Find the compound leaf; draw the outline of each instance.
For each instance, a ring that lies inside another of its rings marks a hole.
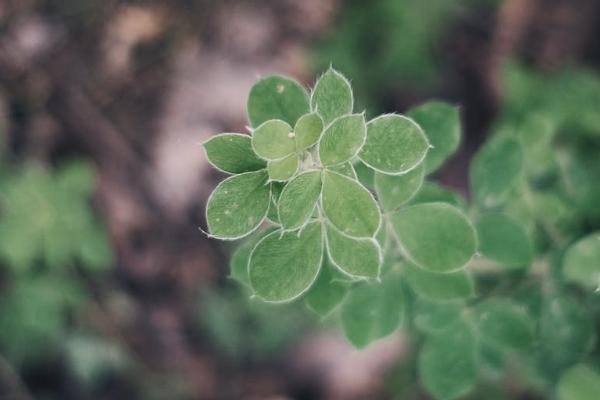
[[[569,247],[565,255],[563,266],[563,272],[566,280],[594,289],[600,288],[600,233],[596,232],[581,239]]]
[[[279,199],[278,205],[279,219],[282,226],[285,230],[292,230],[300,227],[311,217],[321,193],[321,172],[317,170],[312,170],[303,172],[289,182],[284,188]]]
[[[268,174],[265,170],[250,172],[232,176],[226,179],[219,184],[208,199],[206,211],[206,217],[209,233],[218,239],[237,239],[245,236],[257,228],[266,216],[270,201],[270,187],[267,183]]]
[[[523,226],[519,223],[506,215],[498,213],[489,213],[481,216],[475,225],[478,234],[479,242],[479,251],[484,257],[508,267],[518,267],[525,266],[531,263],[533,259],[533,251],[531,242]]]
[[[273,75],[262,79],[253,86],[250,91],[247,104],[248,113],[248,117],[252,127],[257,127],[268,120],[277,119],[287,122],[292,127],[300,117],[310,111],[309,100],[308,94],[302,86],[294,80],[278,75]]]
[[[269,120],[257,127],[252,136],[252,146],[255,153],[260,157],[266,160],[277,160],[285,157],[295,152],[295,148],[294,135],[289,124],[281,120]]]
[[[381,283],[359,283],[350,291],[342,305],[341,314],[341,321],[346,336],[355,348],[363,348],[372,342],[391,334],[397,329],[401,322],[404,314],[404,302],[402,293],[401,280],[398,274],[393,272],[384,276]]]
[[[298,170],[300,165],[300,161],[298,156],[295,153],[281,159],[267,162],[269,163],[267,168],[269,175],[270,180],[275,181],[285,181],[291,178]]]
[[[322,235],[322,228],[319,222],[309,223],[301,232],[299,236],[297,233],[283,233],[276,231],[268,235],[257,244],[251,254],[248,268],[250,284],[256,295],[267,302],[279,302],[290,301],[298,297],[309,289],[317,277],[321,266],[323,254]]]
[[[257,157],[252,148],[250,136],[246,135],[231,133],[224,133],[212,137],[203,144],[209,162],[216,168],[224,172],[235,174],[263,169],[266,165],[264,161]]]
[[[465,270],[461,270],[448,273],[437,273],[428,271],[409,262],[403,263],[406,277],[414,291],[423,297],[431,300],[444,301],[466,299],[474,296],[475,290],[472,276]]]
[[[382,259],[381,249],[376,241],[372,238],[362,239],[356,239],[344,235],[331,226],[326,228],[327,234],[327,249],[332,262],[344,273],[355,278],[378,278]]]
[[[466,265],[476,251],[477,243],[475,231],[471,223],[463,213],[451,205],[440,203],[426,203],[406,207],[392,214],[391,220],[394,231],[401,245],[411,260],[419,266],[432,272],[446,273],[458,270]]]
[[[311,113],[302,116],[297,122],[294,128],[294,131],[297,150],[302,150],[312,146],[318,141],[323,130],[323,120],[315,113]]]
[[[428,152],[425,161],[425,169],[428,174],[438,169],[458,148],[460,142],[461,132],[461,127],[459,111],[458,107],[443,102],[435,101],[430,101],[408,111],[407,115],[413,119],[424,131],[432,147]]]
[[[351,113],[353,108],[353,98],[351,86],[347,79],[341,73],[331,68],[319,78],[313,90],[311,97],[311,106],[312,110],[317,112],[322,118],[325,125],[329,124],[333,120],[338,117]]]
[[[427,138],[422,130],[413,120],[400,115],[390,114],[381,116],[372,120],[367,123],[367,136],[366,141],[359,154],[360,159],[369,166],[379,172],[394,175],[406,173],[421,163],[426,156],[429,146]]]
[[[418,191],[423,183],[424,175],[423,163],[412,170],[402,175],[389,175],[376,172],[374,184],[378,197],[380,203],[384,211],[391,211],[397,209],[412,198]]]
[[[329,166],[342,163],[354,158],[364,143],[366,135],[366,126],[363,114],[353,114],[340,117],[333,121],[325,130],[319,144],[319,154],[322,165]]]
[[[348,236],[360,238],[363,237],[373,237],[379,228],[381,221],[381,215],[378,206],[370,192],[363,187],[355,180],[331,171],[325,170],[323,173],[323,185],[322,204],[325,215],[330,222],[339,230]]]

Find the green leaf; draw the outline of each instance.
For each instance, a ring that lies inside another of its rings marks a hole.
[[[445,301],[462,299],[466,299],[474,296],[475,292],[472,276],[465,270],[447,273],[437,273],[428,271],[409,262],[403,264],[406,277],[414,291],[420,295],[430,300]]]
[[[216,238],[234,240],[245,236],[257,228],[266,216],[270,201],[270,187],[267,183],[267,174],[265,170],[249,172],[230,177],[221,182],[211,194],[207,202],[206,217],[209,233]]]
[[[455,302],[442,302],[432,301],[422,298],[418,298],[415,304],[415,314],[414,321],[416,328],[425,333],[438,333],[445,330],[461,317],[461,303]]]
[[[327,169],[348,177],[352,179],[357,180],[357,175],[351,163],[349,162],[345,162],[347,163],[344,163],[333,166],[328,167]]]
[[[400,244],[411,260],[419,266],[432,272],[440,272],[445,273],[462,269],[475,253],[477,244],[475,231],[471,223],[463,213],[451,205],[440,203],[427,203],[409,206],[398,211],[391,215],[391,222]]]
[[[426,136],[420,127],[412,120],[403,116],[394,114],[387,114],[374,119],[367,123],[367,139],[359,154],[360,159],[370,167],[381,173],[396,175],[405,173],[413,169],[423,161],[427,153],[429,146]]]
[[[267,162],[269,163],[267,168],[270,180],[275,181],[285,181],[291,178],[298,170],[300,166],[300,161],[297,155],[295,153],[281,159]]]
[[[594,289],[600,288],[600,232],[596,232],[581,239],[569,247],[565,255],[563,265],[563,272],[566,280],[572,282]]]
[[[282,233],[278,231],[269,234],[258,243],[252,252],[249,263],[249,277],[251,286],[257,296],[262,299],[269,302],[284,302],[293,300],[308,290],[317,278],[321,266],[323,254],[322,235],[322,228],[319,222],[309,223],[301,232],[299,236],[297,233]]]
[[[399,274],[391,273],[384,276],[381,283],[360,283],[353,287],[342,304],[341,315],[341,321],[346,336],[355,348],[363,348],[372,342],[391,334],[397,329],[401,322],[404,314],[404,302],[402,292],[401,281]]]
[[[558,294],[549,294],[542,305],[542,309],[538,331],[539,339],[540,365],[552,379],[556,378],[562,369],[582,359],[591,348],[594,340],[594,331],[593,324],[587,309],[573,298]]]
[[[418,364],[420,375],[425,388],[437,399],[444,400],[456,399],[465,395],[472,390],[475,385],[477,377],[475,338],[471,329],[465,322],[458,320],[442,332],[428,337],[420,353]]]
[[[595,400],[600,399],[600,376],[597,371],[584,364],[579,364],[567,370],[561,377],[556,390],[558,400]]]
[[[253,171],[265,168],[266,165],[264,161],[257,157],[252,148],[251,137],[246,135],[231,133],[224,133],[212,137],[203,144],[208,160],[213,166],[221,171],[228,173],[236,174]]]
[[[279,199],[278,205],[279,219],[282,226],[285,230],[293,230],[301,227],[312,215],[318,200],[321,194],[321,172],[317,170],[310,170],[300,174],[289,182],[284,188]]]
[[[314,284],[307,293],[304,298],[307,306],[309,308],[320,316],[324,317],[331,313],[343,300],[348,291],[348,286],[335,271],[333,266],[329,265],[325,257],[323,263],[319,276]]]
[[[375,171],[369,167],[365,165],[362,161],[358,160],[353,166],[357,177],[359,182],[367,188],[371,190],[375,190],[374,181],[374,177]]]
[[[527,233],[522,225],[506,215],[498,213],[489,213],[481,216],[476,224],[476,228],[479,240],[479,251],[484,257],[508,267],[520,267],[528,265],[533,261],[533,251],[531,241]]]
[[[289,124],[281,120],[269,120],[257,127],[253,133],[252,144],[253,149],[256,154],[263,159],[272,161],[283,158],[295,152],[295,148],[294,135]]]
[[[350,160],[355,157],[365,141],[366,133],[366,126],[363,114],[353,114],[340,117],[333,121],[324,131],[319,144],[319,154],[322,165],[329,166],[339,164]]]
[[[333,120],[338,117],[351,113],[353,108],[353,99],[352,90],[349,82],[343,75],[332,68],[331,68],[319,78],[313,90],[311,97],[311,106],[312,110],[317,112],[322,118],[325,125],[329,124]]]
[[[310,147],[316,143],[319,139],[323,130],[323,120],[315,113],[311,113],[302,116],[297,122],[294,128],[294,131],[297,150],[302,150]]]
[[[516,177],[521,173],[523,164],[523,151],[521,145],[516,139],[509,137],[499,137],[488,142],[481,148],[472,161],[470,168],[470,182],[475,202],[480,206],[486,208],[497,206],[503,202],[508,192],[511,188]]]
[[[428,152],[425,161],[425,168],[427,173],[431,173],[441,167],[445,162],[458,148],[461,136],[461,125],[459,112],[459,108],[446,103],[435,101],[431,101],[409,110],[407,115],[413,119],[424,131],[432,147]]]
[[[374,182],[379,201],[384,211],[391,211],[397,209],[412,198],[419,190],[423,182],[424,174],[423,163],[412,170],[402,175],[389,175],[376,172]]]
[[[376,241],[372,238],[364,239],[356,239],[344,235],[329,225],[326,230],[327,232],[327,248],[332,263],[336,266],[344,273],[354,278],[377,278],[379,275],[382,259],[381,249]]]
[[[364,237],[373,237],[379,228],[381,221],[381,215],[377,205],[371,193],[354,180],[347,177],[331,171],[325,170],[323,173],[323,182],[322,205],[325,215],[330,222],[339,230],[346,235],[359,238]]]
[[[508,350],[521,351],[526,351],[531,348],[533,341],[534,329],[531,318],[527,313],[525,308],[507,300],[497,300],[488,300],[478,305],[475,310],[475,319],[481,340],[497,348]]]
[[[309,100],[308,94],[302,86],[294,80],[282,76],[272,75],[258,81],[251,89],[247,103],[248,117],[252,127],[256,127],[269,120],[278,119],[286,122],[292,127],[300,117],[310,111]]]
[[[285,182],[280,182],[272,181],[271,184],[271,199],[269,209],[267,216],[268,220],[273,223],[279,225],[278,206],[277,206],[282,191],[285,185]]]
[[[245,287],[250,287],[248,272],[248,265],[250,256],[253,249],[260,240],[270,233],[274,231],[274,227],[266,230],[260,230],[255,232],[251,235],[241,244],[235,248],[230,260],[230,272],[229,277]]]
[[[467,205],[465,199],[459,194],[434,182],[428,181],[424,181],[420,189],[414,197],[410,200],[409,204],[439,202],[443,202],[451,204],[464,211],[467,211]]]

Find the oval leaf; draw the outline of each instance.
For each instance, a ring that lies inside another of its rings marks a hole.
[[[237,174],[247,172],[254,171],[265,168],[266,165],[264,161],[257,157],[252,148],[250,136],[246,135],[231,133],[217,135],[212,137],[203,144],[209,162],[216,168],[227,173]]]
[[[600,233],[597,232],[585,237],[569,247],[565,255],[563,266],[563,272],[567,280],[593,289],[600,287]]]
[[[372,342],[391,334],[398,328],[402,320],[404,312],[404,304],[401,285],[401,280],[398,274],[390,273],[383,278],[381,283],[361,283],[352,288],[342,305],[341,314],[341,321],[346,336],[355,348],[363,348]]]
[[[415,304],[415,314],[414,321],[416,328],[425,333],[438,333],[448,328],[454,322],[460,318],[462,309],[460,302],[444,302],[430,301],[423,298],[418,298]]]
[[[476,306],[475,315],[476,323],[481,339],[492,346],[502,349],[518,351],[527,351],[531,346],[533,341],[534,329],[531,318],[523,308],[514,303],[504,300],[489,300]]]
[[[579,364],[567,370],[561,377],[557,387],[557,400],[595,400],[600,399],[600,375],[594,370],[588,366],[583,364]]]
[[[250,172],[236,175],[226,179],[217,186],[210,196],[207,202],[206,217],[209,233],[216,238],[234,240],[247,235],[257,228],[266,216],[270,201],[270,187],[267,183],[267,171],[262,171]]]
[[[432,147],[428,152],[425,161],[425,169],[428,174],[438,169],[458,148],[460,142],[461,132],[461,125],[459,111],[458,107],[445,103],[437,101],[430,101],[408,111],[407,115],[413,119],[424,131]]]
[[[310,111],[308,94],[302,86],[294,80],[278,75],[272,75],[260,80],[251,88],[247,104],[248,116],[251,126],[256,127],[269,120],[278,119],[286,122],[292,127],[300,117]]]
[[[340,164],[354,158],[364,143],[366,135],[366,126],[363,114],[354,114],[340,117],[332,122],[325,130],[319,144],[319,154],[322,165],[329,166]]]
[[[334,269],[335,267],[330,265],[325,258],[321,271],[315,283],[310,289],[304,297],[307,307],[322,317],[327,316],[342,302],[348,291],[348,286]]]
[[[283,228],[287,230],[292,230],[301,227],[312,215],[320,195],[321,195],[321,172],[314,170],[304,172],[299,175],[289,182],[284,188],[279,199],[278,206],[279,220]]]
[[[321,118],[315,113],[311,113],[303,116],[298,120],[294,128],[294,131],[297,150],[302,150],[312,146],[318,141],[323,130],[323,123]]]
[[[498,213],[483,214],[476,224],[476,228],[479,239],[479,251],[484,257],[508,267],[520,267],[525,266],[531,263],[533,259],[533,251],[531,242],[523,226],[519,223],[506,215]]]
[[[448,273],[433,273],[408,262],[404,264],[404,272],[413,290],[421,296],[431,300],[444,301],[464,299],[471,298],[474,294],[474,284],[473,279],[469,273],[464,270]]]
[[[294,153],[282,159],[268,162],[268,166],[267,168],[269,175],[270,180],[277,181],[285,181],[291,178],[298,170],[300,165],[300,161],[297,155]]]
[[[351,113],[353,108],[353,98],[351,86],[347,79],[340,73],[331,68],[319,78],[313,90],[311,97],[311,106],[312,110],[317,112],[322,118],[325,125],[329,124],[333,120],[338,117]]]
[[[412,170],[402,175],[389,175],[376,172],[374,182],[379,201],[384,211],[392,211],[398,208],[411,199],[420,189],[424,178],[424,169],[422,164]]]
[[[344,273],[355,278],[378,278],[382,259],[381,249],[376,241],[372,238],[364,239],[356,239],[345,236],[331,226],[327,226],[327,249],[332,262]]]
[[[255,153],[260,157],[266,160],[277,160],[285,157],[295,152],[295,148],[294,135],[289,124],[281,120],[269,120],[261,125],[253,132],[252,141],[252,146]]]
[[[321,266],[323,253],[321,224],[317,222],[306,225],[299,236],[295,233],[283,233],[277,231],[268,235],[257,244],[251,254],[248,268],[250,284],[257,296],[268,302],[279,302],[290,301],[298,297],[311,287],[317,277]]]
[[[465,322],[458,320],[442,332],[432,335],[427,338],[419,356],[418,366],[421,378],[425,387],[436,399],[445,400],[456,399],[468,393],[475,386],[477,374],[475,338],[471,329]]]
[[[391,114],[381,116],[368,122],[367,127],[367,136],[366,141],[359,154],[360,159],[366,164],[377,171],[382,173],[395,175],[405,173],[413,169],[423,161],[429,148],[429,144],[423,131],[413,120],[400,115]]]
[[[325,215],[334,226],[343,233],[349,236],[358,238],[365,237],[373,237],[379,228],[381,221],[381,215],[377,205],[371,193],[354,180],[347,177],[331,171],[325,170],[323,173],[323,185],[322,204]]]
[[[402,247],[407,253],[411,260],[421,267],[433,272],[441,272],[445,273],[455,271],[465,266],[475,253],[477,244],[475,231],[472,225],[465,215],[454,207],[443,203],[427,203],[406,207],[392,214],[391,221],[397,237]]]

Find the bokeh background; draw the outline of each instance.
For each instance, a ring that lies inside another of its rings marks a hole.
[[[582,122],[585,129],[600,132],[600,2],[596,0],[181,0],[162,1],[86,0],[0,0],[0,399],[428,399],[415,382],[414,373],[403,368],[411,354],[401,332],[358,352],[352,349],[335,324],[312,317],[298,305],[271,307],[255,302],[227,276],[232,244],[208,240],[201,232],[205,199],[222,176],[209,168],[200,143],[216,133],[246,131],[245,103],[250,86],[260,77],[275,72],[292,76],[308,86],[331,64],[352,80],[359,109],[367,109],[368,115],[401,111],[434,97],[460,105],[464,128],[461,148],[435,179],[468,197],[468,162],[496,124],[544,104],[544,111]],[[587,177],[590,190],[600,190],[600,176],[595,169]],[[513,398],[544,398],[526,391]]]

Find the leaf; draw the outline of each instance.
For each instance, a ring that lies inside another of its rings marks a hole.
[[[317,143],[323,130],[323,120],[315,113],[311,113],[302,116],[297,122],[294,128],[296,146],[297,150],[302,150],[308,148]]]
[[[230,259],[230,272],[229,277],[245,287],[250,287],[248,272],[248,265],[250,256],[252,251],[258,242],[268,234],[273,232],[274,228],[273,228],[262,231],[260,230],[255,232],[251,235],[242,243],[236,247]]]
[[[284,188],[281,194],[278,204],[279,221],[285,230],[292,230],[301,227],[312,215],[318,200],[321,194],[321,172],[317,170],[310,170],[300,174],[290,181]]]
[[[319,144],[319,156],[322,165],[327,166],[336,165],[350,160],[355,157],[365,141],[366,133],[366,127],[363,114],[353,114],[340,117],[333,121],[324,131]]]
[[[523,307],[507,300],[488,300],[476,306],[475,313],[475,320],[479,333],[481,339],[494,347],[506,350],[521,351],[526,351],[530,349],[533,343],[534,329],[531,318],[527,313]]]
[[[533,260],[533,251],[531,241],[523,226],[519,223],[506,215],[498,213],[489,213],[481,216],[475,225],[478,234],[479,242],[479,251],[484,257],[508,267],[521,267],[529,265]]]
[[[432,301],[422,298],[418,298],[415,305],[415,314],[414,321],[416,328],[425,333],[438,333],[445,330],[461,317],[461,303],[455,302],[442,302]]]
[[[333,120],[338,117],[351,113],[353,108],[353,98],[351,86],[347,79],[341,73],[331,68],[318,79],[311,96],[311,106],[312,110],[317,112],[322,118],[325,125],[329,124]]]
[[[256,127],[269,120],[278,119],[286,122],[292,127],[300,117],[310,111],[309,100],[308,94],[302,86],[294,80],[278,75],[273,75],[262,79],[253,86],[250,91],[247,104],[248,113],[248,117],[252,127]]]
[[[291,178],[298,170],[300,166],[300,160],[296,154],[292,154],[288,156],[279,160],[269,161],[267,169],[269,175],[269,179],[273,181],[285,181]]]
[[[357,176],[355,171],[351,163],[349,162],[345,162],[347,163],[344,163],[333,166],[328,167],[327,169],[338,173],[339,174],[346,176],[352,179],[357,180]]]
[[[322,205],[325,215],[330,222],[339,230],[343,233],[349,236],[358,238],[365,237],[373,237],[379,228],[381,221],[381,215],[377,205],[371,193],[354,180],[334,172],[326,170],[323,173],[323,182]]]
[[[391,211],[397,209],[412,198],[419,190],[423,182],[424,174],[424,169],[422,164],[412,170],[402,175],[389,175],[376,172],[374,182],[379,201],[384,211]]]
[[[455,399],[463,396],[472,390],[476,383],[477,375],[475,338],[471,329],[465,322],[458,320],[452,326],[440,333],[428,336],[419,356],[418,365],[421,379],[425,387],[436,399],[445,400]]]
[[[467,205],[465,199],[459,194],[434,182],[424,181],[420,189],[410,201],[409,204],[440,202],[448,203],[464,211],[467,211]]]
[[[330,258],[333,264],[339,268],[342,272],[354,278],[377,278],[379,275],[382,259],[381,249],[376,241],[372,238],[364,239],[355,239],[344,235],[331,226],[327,226],[327,247]]]
[[[265,170],[235,175],[224,180],[214,189],[207,202],[206,217],[209,233],[213,236],[220,239],[238,239],[247,235],[257,228],[266,216],[270,201],[270,187],[267,183],[267,174]]]
[[[475,292],[473,278],[466,270],[460,270],[455,272],[445,273],[437,273],[428,271],[409,262],[406,262],[403,269],[407,279],[414,291],[420,295],[430,300],[445,301],[467,299],[474,296]]]
[[[402,294],[401,281],[398,273],[391,273],[384,276],[381,283],[360,283],[353,287],[342,304],[341,315],[341,321],[346,336],[355,348],[363,348],[372,342],[391,334],[397,329],[401,322],[404,314],[404,302]]]
[[[348,287],[335,272],[334,267],[329,264],[325,257],[320,273],[315,283],[310,289],[305,296],[305,302],[308,307],[320,316],[324,317],[331,313],[343,300],[348,291]]]
[[[262,124],[253,132],[252,145],[254,152],[263,159],[272,161],[283,158],[295,152],[295,145],[293,132],[289,124],[281,120],[269,120]]]
[[[591,318],[585,307],[574,299],[561,294],[549,294],[542,305],[538,334],[540,357],[540,365],[551,378],[555,379],[564,368],[580,360],[591,349],[594,338],[594,330]]]
[[[509,137],[499,137],[488,142],[478,151],[473,160],[470,167],[470,182],[475,202],[481,207],[487,208],[496,206],[502,203],[507,193],[512,186],[515,179],[521,172],[523,164],[523,151],[521,145],[516,139]]]
[[[413,119],[424,131],[432,147],[428,152],[425,161],[425,169],[428,174],[436,170],[443,165],[448,158],[457,150],[460,142],[461,134],[461,125],[459,111],[458,107],[443,102],[435,101],[430,101],[408,111],[407,115]]]
[[[563,272],[567,281],[573,282],[592,289],[597,289],[600,285],[600,232],[596,232],[585,237],[579,240],[570,246],[566,252],[563,263]]]
[[[358,160],[353,166],[356,174],[360,183],[367,188],[371,190],[375,190],[374,177],[375,171],[369,167],[365,165],[362,161]]]
[[[426,136],[420,127],[412,120],[403,116],[394,114],[387,114],[374,119],[367,123],[367,139],[359,154],[360,159],[367,165],[379,172],[394,175],[403,174],[413,169],[423,161],[427,153],[429,146]]]
[[[280,182],[272,181],[271,184],[271,199],[268,213],[267,214],[267,219],[271,222],[278,225],[280,224],[278,214],[278,209],[277,205],[282,191],[285,185],[285,182]]]
[[[253,171],[265,168],[266,164],[264,161],[257,157],[252,148],[251,137],[246,135],[231,133],[224,133],[212,137],[203,144],[208,160],[213,166],[223,172],[235,174]]]
[[[558,400],[595,400],[600,399],[600,376],[597,371],[584,364],[579,364],[565,371],[559,380],[556,391]]]
[[[453,206],[443,203],[427,203],[405,207],[391,215],[391,222],[400,244],[411,260],[419,266],[429,271],[445,273],[458,270],[465,266],[475,253],[477,245],[475,231],[471,223],[464,214]]]
[[[317,278],[322,262],[323,253],[321,224],[317,222],[308,224],[301,232],[299,236],[297,233],[281,233],[277,231],[268,235],[259,242],[252,252],[249,263],[249,277],[251,286],[257,296],[268,302],[284,302],[293,300],[308,290]]]

